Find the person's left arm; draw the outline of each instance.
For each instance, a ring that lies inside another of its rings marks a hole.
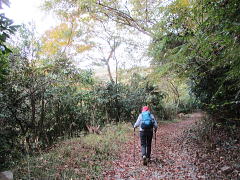
[[[152,119],[153,119],[155,131],[158,127],[158,125],[156,120],[153,114],[151,114]]]

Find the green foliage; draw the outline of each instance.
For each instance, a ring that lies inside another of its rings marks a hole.
[[[161,107],[163,96],[162,92],[147,83],[137,87],[121,84],[110,83],[94,84],[89,71],[80,71],[74,68],[68,60],[61,58],[55,60],[47,61],[50,63],[37,67],[34,61],[28,63],[27,59],[15,59],[11,65],[12,70],[8,77],[8,81],[2,85],[0,114],[2,114],[4,123],[1,129],[4,132],[6,144],[6,149],[2,151],[3,156],[7,154],[11,155],[11,160],[15,160],[15,151],[9,151],[7,147],[13,146],[23,154],[35,152],[47,147],[55,142],[62,136],[71,137],[86,129],[86,125],[96,126],[114,122],[116,123],[126,121],[135,121],[142,106],[147,104],[150,105],[153,111],[158,112]],[[6,157],[2,159],[5,163],[10,158]],[[12,131],[7,131],[8,126]],[[15,141],[12,141],[14,137]]]
[[[126,84],[109,82],[105,83],[101,82],[96,82],[91,71],[79,69],[73,65],[72,60],[61,54],[56,54],[51,57],[41,59],[38,53],[41,49],[41,44],[32,31],[28,30],[28,26],[24,26],[20,30],[19,40],[8,59],[9,63],[9,72],[5,82],[1,84],[0,101],[0,106],[1,124],[0,129],[3,134],[1,139],[4,143],[0,153],[1,157],[1,169],[10,165],[6,162],[14,162],[23,155],[35,153],[47,148],[63,137],[72,137],[77,135],[82,131],[87,130],[87,126],[95,126],[126,121],[135,121],[143,105],[150,105],[153,111],[157,112],[161,105],[164,95],[156,87],[150,84],[144,79],[137,81],[136,77],[132,78],[131,85]]]
[[[14,25],[13,26],[13,21],[6,17],[5,16],[4,14],[0,14],[0,25],[1,29],[0,38],[0,45],[1,49],[0,50],[1,54],[5,54],[11,52],[11,51],[5,44],[5,43],[10,37],[17,29],[18,26]]]
[[[0,14],[0,82],[2,82],[7,74],[8,70],[8,63],[7,54],[11,52],[11,50],[6,46],[6,42],[10,37],[16,30],[18,26],[14,25],[13,26],[13,21],[6,17],[5,16],[4,14]]]
[[[90,78],[87,78],[88,73],[83,72],[83,78],[81,78],[81,72],[68,66],[68,62],[60,65],[58,61],[51,70],[51,71],[45,67],[41,68],[34,66],[34,62],[28,62],[24,59],[19,59],[13,59],[11,66],[11,70],[7,77],[7,81],[1,85],[1,96],[0,111],[2,122],[1,130],[4,134],[2,138],[6,137],[4,140],[6,144],[5,154],[12,156],[16,153],[13,147],[10,151],[7,147],[12,146],[16,148],[19,152],[26,153],[27,147],[31,153],[32,152],[48,146],[54,142],[58,137],[63,135],[72,136],[74,131],[84,129],[85,121],[82,110],[78,104],[81,98],[81,91],[77,89],[76,84],[78,83],[83,85],[91,82]],[[10,161],[5,158],[0,158],[4,161]]]
[[[31,31],[25,31],[23,27],[20,33],[22,41],[16,43],[18,46],[14,49],[12,54],[8,57],[9,65],[9,72],[4,81],[0,87],[0,105],[1,125],[0,129],[2,133],[1,140],[3,146],[0,153],[1,159],[1,169],[9,165],[8,162],[14,162],[14,160],[19,158],[27,152],[32,153],[49,146],[61,136],[73,136],[74,132],[79,131],[85,128],[85,124],[87,117],[85,118],[81,109],[79,102],[82,96],[81,88],[89,88],[93,83],[91,71],[83,71],[77,68],[66,58],[62,56],[55,58],[43,60],[38,60],[39,44]]]
[[[114,121],[112,122],[132,121],[136,120],[137,116],[140,111],[142,106],[146,105],[150,105],[153,111],[158,112],[158,109],[161,108],[162,99],[164,97],[161,91],[160,91],[155,87],[147,83],[141,86],[136,85],[125,85],[121,83],[115,84],[117,83],[110,82],[103,85],[96,85],[91,94],[93,98],[88,109],[92,109],[94,112],[93,113],[94,119],[98,119],[97,123],[96,121],[92,121],[92,125],[108,123]],[[134,83],[141,83],[140,81],[138,82],[134,81]]]
[[[99,178],[100,174],[104,167],[108,168],[105,163],[108,160],[114,159],[118,156],[117,152],[122,143],[126,141],[130,131],[130,124],[121,124],[113,125],[106,127],[102,130],[103,133],[99,135],[95,134],[90,134],[80,138],[73,138],[68,140],[62,141],[55,145],[55,147],[48,152],[43,153],[35,156],[26,157],[18,163],[14,170],[15,178],[28,179],[28,178],[41,179],[55,178],[66,179],[85,177],[89,176],[90,179]]]
[[[157,63],[162,63],[169,71],[164,72],[174,72],[188,78],[192,93],[196,96],[198,101],[202,107],[217,118],[225,119],[228,118],[238,119],[239,115],[239,94],[240,90],[239,81],[239,44],[239,35],[240,31],[239,26],[240,19],[239,10],[239,1],[215,1],[206,0],[202,1],[195,1],[190,4],[179,4],[180,1],[175,1],[165,8],[165,19],[159,23],[160,30],[156,31],[154,39],[151,46],[150,51]]]

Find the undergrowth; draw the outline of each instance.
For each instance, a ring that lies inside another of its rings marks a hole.
[[[240,179],[240,160],[239,156],[240,150],[239,152],[240,146],[240,132],[239,128],[235,124],[231,124],[214,121],[210,117],[205,117],[204,119],[196,123],[196,126],[187,132],[188,141],[191,145],[196,153],[196,158],[195,165],[197,165],[199,169],[201,169],[205,175],[207,179]]]
[[[102,179],[101,174],[102,170],[107,167],[106,161],[117,158],[119,146],[128,139],[129,134],[131,125],[127,124],[119,124],[117,125],[113,125],[103,128],[100,135],[94,134],[90,134],[83,137],[79,137],[63,141],[57,144],[57,145],[47,152],[43,152],[37,156],[27,157],[22,160],[14,169],[14,173],[15,179]]]
[[[208,117],[207,117],[196,123],[195,128],[191,129],[192,132],[194,136],[193,137],[199,142],[200,142],[206,146],[211,146],[212,148],[219,147],[225,147],[231,144],[233,145],[233,144],[237,143],[240,139],[239,131],[239,127],[234,124],[230,124],[223,122],[214,121]]]

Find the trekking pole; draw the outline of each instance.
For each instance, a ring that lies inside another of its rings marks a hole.
[[[156,128],[155,130],[155,152],[156,150]]]
[[[134,163],[135,161],[135,127],[134,129]]]

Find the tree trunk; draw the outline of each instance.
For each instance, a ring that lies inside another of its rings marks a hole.
[[[171,87],[172,90],[176,97],[175,100],[176,107],[178,107],[180,102],[180,96],[177,88],[171,81],[167,81],[170,83]]]
[[[32,91],[30,91],[31,97],[30,95],[31,109],[31,114],[32,112],[31,117],[31,125],[33,129],[35,126],[35,120],[36,116],[35,118],[36,114],[35,116],[36,112],[36,107],[35,106],[36,104],[35,99],[35,95],[36,94],[32,93]]]
[[[109,77],[111,82],[114,82],[111,71],[109,63],[106,63]]]
[[[45,90],[43,90],[42,93],[41,106],[41,110],[40,121],[38,126],[39,128],[39,133],[38,133],[40,137],[40,139],[45,138],[43,137],[44,135],[43,129],[43,125],[45,118],[45,103],[44,94]]]

